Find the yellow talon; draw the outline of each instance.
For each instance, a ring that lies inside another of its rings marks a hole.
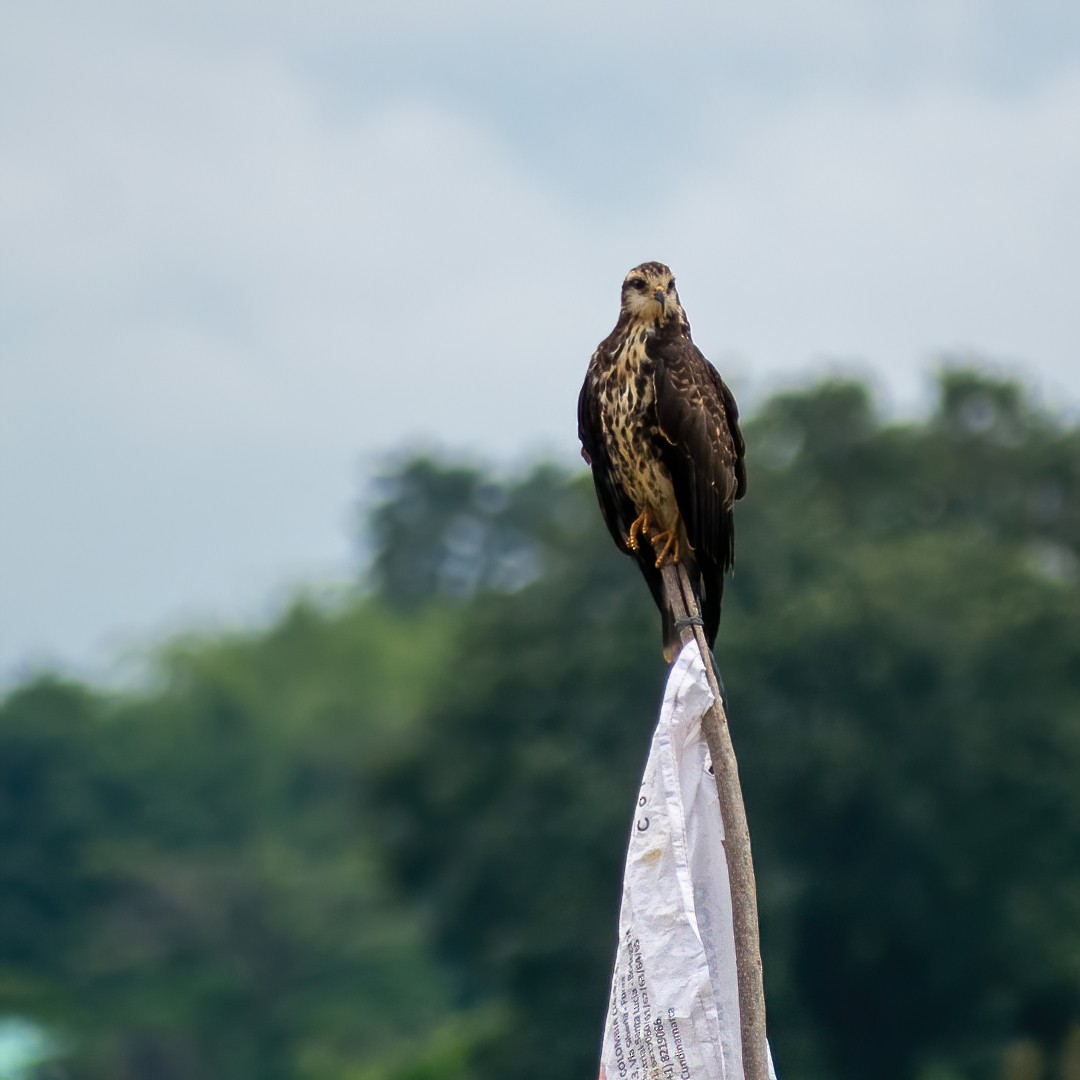
[[[646,509],[639,515],[631,525],[627,539],[627,543],[632,551],[637,551],[639,547],[639,535],[645,536],[649,535],[653,526],[648,509]]]
[[[673,564],[678,564],[680,560],[680,546],[676,529],[662,531],[651,537],[654,548],[662,543],[662,547],[656,559],[655,566],[658,570],[662,567],[666,559],[671,552],[671,560]]]

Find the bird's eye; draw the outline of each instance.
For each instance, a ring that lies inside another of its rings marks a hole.
[[[644,279],[640,277],[635,277],[630,279],[627,283],[631,288],[639,289],[643,289],[646,287],[646,283]]]
[[[673,278],[667,285],[667,292],[670,293],[674,292],[675,283]]]

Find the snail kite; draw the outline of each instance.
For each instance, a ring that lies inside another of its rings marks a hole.
[[[620,314],[614,329],[593,353],[579,397],[578,418],[583,457],[590,464],[603,517],[618,548],[636,559],[663,618],[664,657],[671,662],[681,643],[663,593],[661,568],[667,560],[684,564],[698,600],[709,645],[713,645],[719,624],[723,579],[734,558],[733,503],[745,493],[744,443],[738,424],[737,406],[729,388],[695,345],[669,269],[661,263],[647,262],[629,271],[622,285]]]

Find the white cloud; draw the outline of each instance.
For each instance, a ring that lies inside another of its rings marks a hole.
[[[568,148],[595,136],[611,174],[587,176],[580,158],[546,160],[540,171],[513,125],[514,105],[541,110],[508,70],[490,114],[438,94],[427,83],[385,94],[330,87],[310,57],[346,38],[389,49],[403,15],[325,1],[314,9],[198,4],[166,14],[117,4],[70,11],[63,34],[38,12],[0,46],[0,59],[19,92],[0,101],[0,292],[6,356],[0,375],[0,482],[12,526],[0,533],[0,562],[24,571],[3,585],[0,665],[40,647],[86,657],[108,628],[144,626],[179,610],[231,608],[306,566],[344,567],[355,460],[421,437],[511,454],[542,444],[573,452],[574,400],[588,354],[614,320],[619,278],[634,261],[662,257],[674,265],[700,342],[714,357],[736,355],[742,384],[798,374],[817,356],[863,357],[902,400],[911,400],[936,350],[965,345],[1016,358],[1046,381],[1080,397],[1075,289],[1080,230],[1075,194],[1080,184],[1080,65],[1064,61],[1033,83],[1007,93],[956,78],[924,77],[855,92],[839,77],[763,89],[723,64],[701,65],[712,47],[822,68],[830,56],[863,87],[867,60],[908,48],[914,69],[942,68],[966,39],[992,52],[992,28],[978,4],[913,4],[902,16],[839,0],[826,10],[790,3],[687,8],[684,42],[696,68],[678,131],[648,127],[639,146],[619,147],[607,130],[582,130]],[[599,81],[617,50],[653,48],[636,30],[655,6],[538,6],[498,17],[480,1],[455,11],[453,33],[502,43],[506,35],[577,34],[567,69],[587,104],[592,46]],[[451,32],[443,7],[420,23],[429,42]],[[554,85],[567,127],[582,122]]]
[[[909,399],[917,383],[916,370],[940,349],[964,345],[1009,356],[1076,395],[1080,392],[1075,343],[1080,339],[1080,312],[1069,298],[1080,258],[1080,209],[1071,193],[1080,187],[1080,142],[1062,136],[1080,122],[1080,67],[1022,99],[995,98],[939,89],[899,99],[856,100],[827,97],[798,104],[728,161],[705,168],[672,198],[681,213],[674,227],[682,236],[709,235],[719,256],[704,263],[699,244],[692,265],[722,302],[720,324],[709,335],[741,350],[754,362],[794,369],[812,355],[860,356],[879,366],[893,386]]]
[[[426,103],[388,102],[352,120],[335,122],[319,114],[304,85],[262,56],[215,68],[171,54],[112,75],[45,129],[28,120],[9,142],[2,189],[13,240],[0,270],[0,283],[16,315],[34,321],[34,362],[13,375],[21,416],[28,399],[99,393],[115,423],[153,439],[277,439],[285,422],[296,439],[345,450],[362,430],[383,443],[394,442],[400,421],[380,398],[408,384],[434,380],[431,415],[413,417],[421,430],[439,415],[456,365],[494,360],[475,324],[478,315],[504,333],[513,328],[498,321],[509,288],[562,266],[568,242],[563,214],[469,122]],[[347,426],[327,429],[327,414]]]

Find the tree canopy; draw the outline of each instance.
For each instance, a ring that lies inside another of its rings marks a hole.
[[[615,939],[625,835],[664,680],[658,620],[634,567],[610,545],[586,474],[541,464],[518,476],[428,457],[404,457],[389,471],[367,516],[373,570],[345,603],[299,602],[262,632],[176,640],[162,652],[153,685],[119,694],[45,675],[12,690],[0,711],[0,1012],[39,1022],[55,1036],[58,1057],[40,1074],[81,1080],[265,1077],[269,1080],[471,1080],[594,1075]],[[770,1033],[781,1075],[808,1080],[1032,1080],[1080,1075],[1080,546],[1080,426],[1038,407],[1020,385],[959,368],[941,375],[936,409],[924,421],[886,422],[863,384],[833,381],[772,396],[746,424],[750,489],[737,511],[738,553],[718,642],[757,864]]]

